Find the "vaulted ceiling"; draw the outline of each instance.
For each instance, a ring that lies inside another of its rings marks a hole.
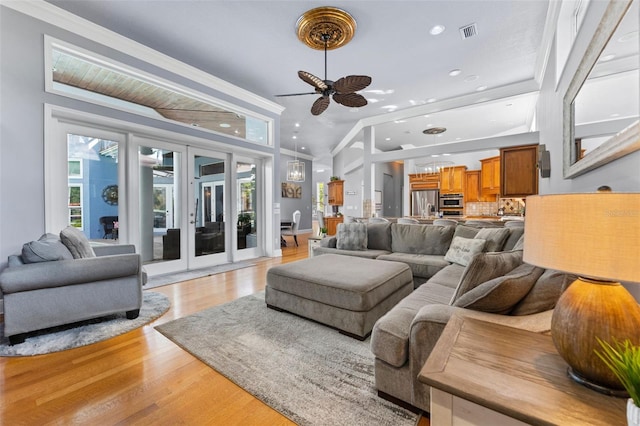
[[[300,151],[314,157],[318,164],[330,164],[331,150],[340,144],[359,119],[376,123],[376,147],[383,151],[468,140],[530,131],[534,123],[537,90],[550,41],[545,29],[551,4],[548,0],[512,0],[340,1],[328,3],[313,1],[160,1],[48,0],[55,5],[286,107],[281,118],[281,147],[292,149],[296,143]],[[297,76],[300,69],[324,78],[324,53],[306,46],[296,37],[296,21],[306,10],[322,6],[333,6],[346,10],[357,22],[355,35],[349,44],[327,53],[327,76],[330,81],[352,74],[372,76],[372,84],[361,92],[369,104],[360,108],[349,108],[333,102],[320,116],[311,115],[310,108],[317,96],[275,97],[279,94],[314,91]],[[439,138],[422,132],[433,126],[448,128]],[[476,33],[466,39],[460,29],[472,25]],[[437,24],[445,28],[439,35],[430,34]]]

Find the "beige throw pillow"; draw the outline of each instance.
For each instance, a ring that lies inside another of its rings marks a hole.
[[[484,240],[474,238],[474,239],[459,237],[454,237],[449,249],[445,255],[444,260],[464,266],[468,265],[472,258],[477,254],[482,252],[485,244]]]

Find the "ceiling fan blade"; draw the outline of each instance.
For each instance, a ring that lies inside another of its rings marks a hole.
[[[305,71],[298,71],[298,75],[302,80],[318,89],[322,91],[326,90],[328,87],[326,83],[321,79],[317,77],[312,74]]]
[[[284,97],[290,96],[309,95],[315,95],[318,93],[316,92],[307,92],[305,93],[297,93],[287,94],[273,95],[276,97]]]
[[[337,93],[352,93],[357,91],[362,90],[367,87],[371,83],[372,79],[368,76],[356,75],[352,75],[341,78],[334,83],[333,87]]]
[[[361,107],[366,106],[368,102],[362,95],[354,93],[347,93],[341,94],[336,92],[333,96],[334,101],[348,107]]]
[[[326,110],[329,105],[330,101],[329,97],[327,96],[323,96],[319,98],[313,103],[311,110],[312,115],[319,115]]]

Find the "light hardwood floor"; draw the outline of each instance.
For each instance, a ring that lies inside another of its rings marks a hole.
[[[171,309],[154,322],[141,328],[103,342],[54,354],[31,357],[0,357],[2,376],[0,391],[2,395],[0,424],[5,425],[66,425],[70,424],[91,425],[178,425],[289,425],[293,423],[176,345],[152,327],[264,289],[266,282],[266,272],[271,266],[307,258],[307,235],[299,235],[299,247],[285,247],[281,258],[258,260],[256,266],[152,289],[166,295],[171,299]],[[419,426],[429,426],[429,420],[422,418]]]

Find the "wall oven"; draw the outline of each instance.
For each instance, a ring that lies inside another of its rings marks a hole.
[[[441,194],[440,196],[439,205],[440,209],[462,209],[464,206],[463,198],[464,198],[462,194]]]

